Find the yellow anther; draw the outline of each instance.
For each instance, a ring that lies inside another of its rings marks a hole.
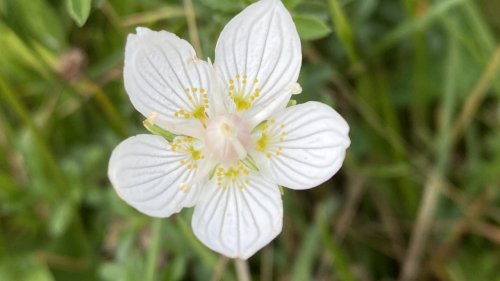
[[[262,133],[261,137],[257,140],[256,145],[256,150],[260,152],[264,152],[266,149],[269,141],[269,137],[266,133]]]
[[[241,96],[237,96],[233,98],[233,99],[235,103],[237,111],[241,111],[246,110],[250,108],[252,104],[251,105],[251,101],[250,101],[245,98]]]
[[[205,107],[203,106],[199,106],[193,111],[193,115],[194,117],[199,119],[206,118],[205,111]]]
[[[198,167],[198,163],[197,161],[204,158],[202,151],[195,148],[193,144],[193,138],[191,137],[180,136],[175,138],[171,146],[173,151],[181,153],[185,155],[185,157],[179,161],[180,165],[186,165],[186,168],[190,170],[197,169]]]
[[[226,188],[230,185],[237,186],[240,188],[244,188],[243,183],[248,183],[247,175],[249,175],[249,170],[239,162],[237,164],[231,167],[227,168],[220,168],[222,167],[217,168],[217,183],[219,187]]]
[[[191,158],[194,160],[198,160],[203,158],[203,156],[201,152],[201,151],[195,149],[191,146],[189,149],[191,154]]]
[[[147,119],[146,118],[146,122],[148,122],[152,124],[154,124],[155,121],[158,115],[158,113],[156,112],[151,112],[151,113]]]

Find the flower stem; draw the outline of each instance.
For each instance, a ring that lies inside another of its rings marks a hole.
[[[203,57],[202,54],[201,46],[197,28],[195,12],[193,7],[192,0],[185,0],[183,1],[184,5],[184,9],[185,11],[189,34],[191,43],[192,43],[197,55],[200,57]]]
[[[157,266],[159,253],[160,239],[161,219],[154,219],[151,226],[151,238],[148,252],[146,268],[146,276],[145,281],[155,281],[155,273]]]
[[[247,261],[242,259],[235,259],[235,266],[238,278],[239,281],[251,281],[251,278]]]

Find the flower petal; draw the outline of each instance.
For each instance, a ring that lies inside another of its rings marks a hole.
[[[290,107],[268,121],[254,136],[256,141],[255,150],[252,155],[259,166],[261,171],[275,180],[280,185],[294,189],[305,189],[314,187],[324,182],[333,176],[340,168],[345,157],[345,152],[351,143],[348,135],[349,127],[345,121],[337,112],[327,105],[317,102],[308,102],[303,104]]]
[[[249,6],[234,18],[226,25],[219,38],[215,52],[215,66],[225,86],[223,90],[233,99],[235,111],[246,112],[245,115],[251,118],[259,112],[265,112],[265,114],[259,114],[261,120],[251,120],[256,124],[268,117],[276,108],[285,106],[291,95],[291,86],[296,84],[301,64],[301,45],[295,26],[289,13],[279,0],[261,0]],[[275,100],[281,101],[278,105],[270,103]]]
[[[204,115],[206,107],[208,107],[208,95],[211,89],[209,66],[207,62],[198,59],[192,46],[186,41],[179,38],[174,34],[164,31],[157,32],[141,27],[137,29],[137,34],[130,34],[127,39],[125,55],[124,77],[125,87],[132,103],[139,112],[146,117],[150,117],[153,113],[157,113],[157,124],[168,130],[174,130],[173,133],[193,135],[192,130],[184,133],[183,128],[198,128],[201,132],[201,124],[195,117]]]
[[[248,176],[248,181],[241,186],[237,183],[231,182],[226,186],[220,186],[214,178],[207,185],[202,187],[200,199],[195,208],[192,220],[192,225],[195,235],[209,248],[228,257],[247,259],[277,236],[281,232],[283,213],[281,196],[278,186],[268,181],[257,173],[251,172]]]
[[[153,135],[138,135],[127,139],[118,145],[113,151],[108,168],[108,175],[115,190],[122,199],[141,212],[154,217],[166,217],[178,212],[184,207],[191,207],[197,202],[200,187],[196,184],[191,183],[199,167],[188,169],[187,163],[192,163],[191,154],[175,151],[169,143],[161,137]]]

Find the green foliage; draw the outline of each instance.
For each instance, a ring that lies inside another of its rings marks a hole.
[[[66,0],[66,4],[67,10],[72,19],[76,22],[79,27],[83,26],[87,20],[88,16],[89,16],[92,2],[91,0]]]
[[[208,7],[217,11],[226,12],[236,13],[245,7],[245,1],[243,0],[200,0],[202,3]]]
[[[341,171],[330,181],[315,189],[299,192],[284,190],[284,230],[272,243],[249,260],[253,280],[412,280],[408,276],[421,280],[498,280],[500,265],[498,246],[500,193],[500,25],[497,14],[498,0],[441,0],[374,0],[352,1],[326,0],[283,0],[293,16],[302,40],[303,62],[299,80],[304,92],[293,97],[299,103],[317,99],[332,106],[349,122],[352,143]],[[151,219],[137,212],[118,198],[105,174],[111,150],[126,137],[147,132],[141,116],[134,110],[124,90],[122,77],[123,51],[127,36],[137,25],[168,30],[188,40],[190,36],[183,1],[139,0],[78,1],[68,0],[0,0],[0,280],[40,281],[59,280],[206,280],[221,269],[221,280],[234,280],[236,275],[231,261],[227,263],[199,242],[190,229],[190,209],[165,220]],[[199,57],[211,57],[219,34],[225,23],[252,0],[192,0],[203,53]],[[410,257],[414,253],[422,257],[414,263]]]
[[[324,37],[328,35],[331,31],[328,25],[315,17],[311,15],[293,15],[293,19],[296,25],[297,30],[301,39],[306,40],[316,40]]]

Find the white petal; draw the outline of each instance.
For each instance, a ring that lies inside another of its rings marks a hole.
[[[250,172],[247,183],[242,187],[237,184],[230,184],[226,187],[219,186],[214,178],[207,185],[202,187],[199,201],[196,205],[192,220],[192,225],[195,235],[209,248],[228,257],[246,259],[265,246],[281,232],[283,213],[281,196],[278,186],[266,180],[257,173]]]
[[[211,88],[209,68],[208,63],[198,59],[192,46],[186,41],[179,38],[174,34],[164,31],[157,32],[144,28],[137,28],[137,34],[130,34],[127,39],[125,55],[124,78],[126,90],[135,108],[146,117],[150,117],[155,111],[158,115],[156,124],[168,130],[175,130],[174,133],[193,135],[192,130],[184,133],[183,128],[191,128],[195,127],[201,130],[201,124],[193,115],[193,111],[198,106],[202,106],[207,104],[202,91],[210,95]],[[181,109],[187,114],[178,114]]]
[[[118,145],[113,151],[108,168],[108,176],[113,186],[120,197],[129,204],[141,212],[154,217],[166,217],[178,212],[184,207],[191,207],[196,203],[199,193],[199,186],[191,183],[198,169],[187,169],[186,164],[182,165],[181,160],[188,161],[190,156],[185,153],[173,151],[171,145],[161,137],[153,135],[138,135],[127,139]]]
[[[246,112],[246,116],[251,117],[261,111],[266,112],[261,120],[254,121],[256,124],[268,117],[274,109],[286,105],[291,95],[290,85],[296,84],[301,64],[301,45],[295,26],[289,13],[279,0],[261,0],[249,6],[227,24],[221,34],[217,43],[215,54],[215,66],[224,83],[226,95],[231,91],[231,84],[234,88],[233,95],[242,93],[247,101],[251,103],[251,109]],[[271,102],[277,99],[281,101],[279,105],[272,105]],[[257,88],[259,93],[255,95]],[[253,95],[254,101],[250,100]]]
[[[345,157],[345,152],[351,143],[348,135],[349,127],[345,121],[337,112],[327,105],[317,102],[308,102],[303,104],[290,107],[268,121],[263,130],[255,134],[256,146],[252,154],[262,172],[274,179],[280,185],[294,189],[305,189],[314,187],[324,182],[333,176],[340,168]],[[259,143],[263,133],[267,135],[267,140]]]

